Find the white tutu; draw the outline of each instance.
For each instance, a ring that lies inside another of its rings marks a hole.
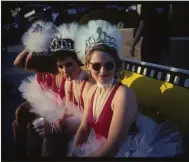
[[[127,139],[121,145],[117,154],[116,153],[116,157],[173,157],[181,153],[182,153],[180,133],[174,129],[175,127],[167,122],[163,123],[164,124],[159,125],[152,120],[151,118],[140,115],[139,116],[137,120],[137,127],[139,131],[136,135],[128,135]],[[70,156],[74,156],[83,157],[90,156],[91,153],[100,148],[100,146],[104,144],[107,140],[104,138],[99,139],[101,140],[97,140],[94,131],[91,131],[88,141],[83,144],[82,145],[75,148],[70,149],[69,153]]]
[[[65,108],[65,98],[61,99],[59,95],[51,90],[50,88],[43,86],[45,85],[40,85],[37,81],[36,77],[34,76],[29,76],[31,77],[27,77],[24,81],[23,80],[19,88],[19,90],[22,94],[23,98],[24,98],[30,103],[32,107],[29,111],[37,114],[42,117],[43,117],[50,123],[51,123],[61,118],[64,112]],[[78,107],[74,105],[71,103],[69,103],[67,107],[68,107],[69,111],[72,115],[71,117],[67,118],[69,124],[70,123],[80,123],[81,121],[82,112],[80,111],[79,111]]]
[[[74,138],[71,139],[69,143],[68,156],[69,156],[86,157],[90,155],[90,153],[94,152],[100,148],[102,144],[103,145],[106,141],[107,140],[103,137],[97,140],[94,129],[91,129],[90,133],[89,134],[88,140],[86,142],[79,146],[75,148],[72,148],[72,146]]]

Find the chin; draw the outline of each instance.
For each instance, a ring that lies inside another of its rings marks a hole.
[[[110,83],[111,79],[112,81],[111,77],[106,77],[104,78],[98,78],[98,82],[102,84],[106,84]]]

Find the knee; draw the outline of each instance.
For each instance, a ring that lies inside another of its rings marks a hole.
[[[20,117],[20,115],[21,117],[23,113],[27,111],[29,111],[29,103],[27,101],[25,102],[18,106],[18,107],[15,112],[16,118],[16,119]]]
[[[26,101],[27,102],[22,103],[17,109],[15,113],[16,117],[16,121],[20,124],[26,125],[26,127],[28,123],[35,118],[36,115],[35,114],[30,112],[30,108],[31,108],[30,104]]]

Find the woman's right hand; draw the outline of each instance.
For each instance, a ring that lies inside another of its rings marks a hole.
[[[51,130],[53,130],[50,124],[48,123],[46,123],[42,126],[40,126],[36,128],[36,132],[38,132],[39,136],[44,137],[49,135],[53,133],[53,131]]]

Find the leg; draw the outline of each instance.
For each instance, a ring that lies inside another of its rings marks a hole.
[[[21,159],[25,159],[26,157],[26,153],[27,131],[27,124],[36,117],[36,115],[32,113],[29,112],[30,107],[31,107],[29,103],[26,101],[19,106],[16,111],[16,119],[13,123],[13,132],[15,143],[16,158]]]
[[[42,151],[42,156],[45,157],[54,157],[58,158],[65,157],[67,153],[69,137],[70,136],[66,133],[61,133],[59,134],[54,134],[50,136],[44,138],[43,142]]]
[[[33,122],[30,122],[27,127],[27,153],[28,160],[35,160],[33,159],[37,160],[41,159],[42,144],[43,138],[39,136],[35,129],[34,128],[33,124],[31,123]]]
[[[33,112],[32,114],[29,110],[31,109],[31,106],[29,102],[26,101],[23,103],[17,108],[16,113],[16,122],[19,124],[25,126],[23,127],[27,127],[27,124],[32,120],[37,117]]]

